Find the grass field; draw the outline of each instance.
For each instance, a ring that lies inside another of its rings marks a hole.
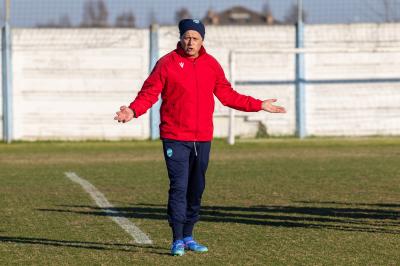
[[[250,265],[400,265],[400,138],[371,138],[366,139],[309,139],[301,141],[293,139],[241,140],[233,148],[218,140],[213,142],[206,189],[203,200],[202,219],[196,230],[196,238],[209,246],[210,252],[206,254],[187,253],[184,257],[169,257],[170,231],[165,217],[168,183],[160,142],[51,142],[0,144],[0,265]],[[80,186],[65,177],[66,171],[72,171],[94,184],[122,214],[148,234],[155,244],[148,246],[138,245],[100,209]]]

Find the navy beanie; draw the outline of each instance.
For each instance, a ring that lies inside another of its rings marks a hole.
[[[186,31],[191,30],[197,31],[201,36],[204,41],[205,32],[205,28],[204,25],[200,20],[190,19],[184,19],[179,22],[179,26],[180,36],[181,37]]]

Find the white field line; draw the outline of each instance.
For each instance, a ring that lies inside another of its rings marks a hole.
[[[85,191],[90,194],[90,195],[98,206],[104,209],[104,211],[109,217],[129,234],[133,237],[136,243],[143,244],[152,244],[152,240],[133,223],[125,217],[122,217],[122,214],[115,210],[114,207],[100,191],[90,183],[73,172],[65,172],[65,175],[72,181],[80,184]]]

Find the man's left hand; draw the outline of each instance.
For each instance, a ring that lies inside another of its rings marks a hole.
[[[262,102],[262,110],[272,113],[286,113],[286,111],[284,107],[278,106],[273,105],[272,103],[277,101],[277,99],[269,99]]]

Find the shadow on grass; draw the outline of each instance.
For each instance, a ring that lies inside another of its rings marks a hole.
[[[304,202],[295,202],[294,206],[287,206],[267,205],[245,207],[233,206],[203,206],[201,213],[201,221],[208,222],[237,223],[251,225],[258,225],[280,227],[322,229],[327,229],[347,231],[377,233],[400,234],[400,230],[396,230],[400,224],[400,217],[399,210],[389,209],[387,207],[395,208],[400,207],[396,204],[359,204],[327,202]],[[56,209],[39,209],[40,211],[74,213],[85,215],[108,216],[120,216],[129,218],[161,220],[167,220],[165,205],[147,204],[137,204],[130,207],[118,207],[106,209],[93,206],[83,205],[63,205]]]
[[[393,208],[400,208],[400,204],[390,203],[350,203],[346,202],[330,201],[295,201],[295,203],[312,204],[326,204],[337,205],[356,206],[363,206],[374,207]]]
[[[11,236],[0,236],[0,243],[12,243],[25,244],[40,245],[60,247],[69,247],[82,249],[99,250],[108,250],[128,252],[134,252],[140,249],[144,248],[158,250],[163,249],[168,250],[164,248],[151,245],[138,245],[132,244],[110,243],[93,242],[81,241],[61,240],[42,238],[19,237]],[[163,254],[169,254],[170,253],[154,251],[150,253]]]

